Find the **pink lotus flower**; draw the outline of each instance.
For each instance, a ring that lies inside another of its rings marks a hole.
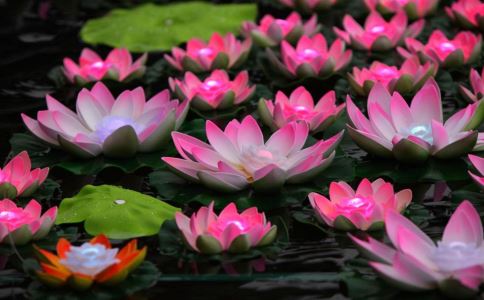
[[[298,183],[306,181],[321,173],[333,160],[336,147],[343,136],[343,132],[325,141],[321,140],[310,147],[302,149],[308,136],[309,129],[306,123],[291,122],[274,133],[266,143],[259,126],[253,117],[249,115],[240,123],[236,120],[232,120],[223,131],[210,121],[206,122],[206,133],[210,145],[182,133],[174,132],[172,135],[175,146],[183,159],[168,157],[162,158],[172,170],[191,181],[202,183],[210,188],[226,192],[232,192],[244,189],[251,185],[255,190],[270,191],[280,189],[285,182],[292,183]]]
[[[481,100],[484,99],[484,68],[483,68],[481,76],[476,70],[472,69],[471,68],[470,75],[470,80],[471,86],[473,91],[472,92],[468,89],[460,84],[459,88],[461,93],[468,101],[472,102],[476,102]]]
[[[479,184],[481,188],[484,188],[484,158],[474,155],[468,155],[469,160],[478,172],[478,176],[470,171],[469,172],[469,173],[474,181],[478,184]]]
[[[200,208],[198,212],[194,213],[190,218],[179,212],[176,213],[175,217],[177,225],[183,236],[187,244],[192,250],[205,254],[217,254],[226,251],[233,253],[242,253],[247,251],[254,247],[260,247],[269,245],[275,240],[277,233],[277,227],[266,220],[265,213],[259,213],[256,207],[252,207],[239,214],[235,204],[231,203],[224,208],[218,216],[213,212],[213,201],[209,206]]]
[[[0,200],[0,243],[13,243],[17,245],[22,245],[26,244],[32,240],[38,240],[46,236],[49,232],[53,225],[57,215],[57,207],[52,207],[42,215],[41,214],[42,206],[35,200],[31,200],[24,209],[17,207],[15,203],[8,199]]]
[[[37,189],[45,180],[47,177],[49,172],[49,168],[44,168],[42,169],[38,168],[31,170],[31,161],[27,151],[22,151],[6,164],[3,169],[0,169],[0,196],[4,198],[14,199],[17,197],[27,197],[33,194]]]
[[[309,13],[317,11],[324,11],[329,9],[336,4],[337,4],[338,0],[279,0],[279,2],[291,8],[294,8],[301,11],[305,13]]]
[[[353,125],[347,125],[350,135],[357,144],[366,151],[379,156],[392,158],[409,163],[416,163],[424,161],[431,155],[441,159],[447,159],[461,156],[471,151],[476,143],[478,132],[472,129],[479,126],[484,117],[484,106],[477,103],[470,105],[454,114],[444,123],[443,119],[441,97],[439,88],[434,80],[430,79],[414,97],[410,106],[406,102],[399,93],[394,93],[392,97],[386,88],[380,83],[376,83],[369,95],[368,102],[368,109],[369,119],[365,117],[348,96],[347,101],[347,109],[349,117]]]
[[[364,0],[367,7],[372,11],[376,10],[384,15],[397,13],[402,10],[405,11],[408,17],[413,20],[415,19],[422,18],[432,13],[438,8],[439,0]]]
[[[442,239],[436,243],[409,220],[394,211],[388,211],[385,216],[385,226],[388,237],[395,249],[370,237],[365,241],[352,236],[351,237],[362,253],[369,257],[371,267],[382,277],[392,284],[402,289],[412,291],[421,291],[439,289],[444,293],[457,299],[462,299],[471,296],[477,292],[483,277],[484,254],[483,231],[481,220],[478,213],[468,200],[461,203],[450,219],[445,228]]]
[[[36,136],[55,147],[59,147],[79,157],[88,158],[97,156],[101,154],[112,157],[132,157],[137,152],[150,152],[161,149],[169,139],[170,131],[178,129],[185,117],[188,110],[188,102],[179,104],[178,100],[170,101],[170,94],[168,90],[164,90],[147,101],[142,88],[137,88],[131,91],[127,90],[120,94],[116,100],[103,83],[99,82],[94,85],[91,91],[84,89],[79,93],[76,104],[76,114],[51,96],[46,97],[48,110],[37,112],[37,121],[22,113],[23,121],[29,130]]]
[[[369,68],[364,68],[360,69],[354,66],[352,74],[348,74],[348,80],[353,90],[358,94],[363,96],[367,95],[376,82],[378,82],[385,86],[390,93],[396,91],[402,94],[409,93],[420,89],[429,78],[435,76],[437,72],[437,66],[432,62],[427,62],[422,65],[417,57],[411,57],[406,60],[400,68],[393,66],[389,66],[378,61],[373,62]]]
[[[215,70],[202,82],[197,76],[190,72],[186,72],[183,81],[170,77],[169,82],[171,90],[175,92],[180,100],[186,100],[190,101],[191,106],[203,111],[219,109],[226,109],[242,103],[249,99],[255,90],[255,86],[249,87],[249,76],[247,71],[243,71],[236,76],[234,80],[231,80],[226,72],[222,70]]]
[[[345,181],[333,182],[330,184],[329,191],[330,200],[322,195],[313,192],[309,194],[310,203],[319,219],[326,224],[339,230],[349,231],[357,229],[366,231],[369,230],[380,229],[383,224],[385,213],[390,210],[400,213],[410,204],[412,197],[412,191],[408,189],[403,190],[395,194],[391,183],[386,182],[382,179],[378,179],[372,182],[367,179],[363,179],[355,192]]]
[[[338,39],[328,49],[326,40],[322,34],[317,34],[311,38],[303,35],[294,49],[287,41],[282,41],[281,46],[281,53],[282,63],[277,57],[275,53],[269,48],[266,49],[268,58],[270,63],[275,72],[289,79],[313,77],[328,77],[347,66],[351,60],[352,56],[351,50],[345,50],[345,44],[342,40]]]
[[[299,14],[293,11],[286,19],[277,19],[270,15],[266,15],[260,20],[260,26],[251,21],[247,21],[243,23],[241,31],[246,38],[252,38],[258,45],[265,47],[278,45],[283,40],[293,43],[297,42],[302,35],[312,36],[318,32],[321,26],[317,24],[317,16],[313,15],[308,21],[304,23]]]
[[[330,91],[325,95],[314,105],[313,96],[303,87],[299,87],[291,93],[289,99],[281,90],[276,94],[275,103],[271,100],[260,99],[258,107],[259,114],[263,122],[273,130],[283,127],[293,121],[302,121],[308,124],[310,131],[314,133],[322,131],[334,123],[338,117],[342,114],[345,104],[336,105],[336,95],[334,91]]]
[[[366,20],[363,28],[349,15],[345,15],[343,22],[344,30],[334,27],[334,32],[348,44],[351,44],[353,48],[360,50],[385,51],[392,49],[403,42],[404,38],[409,37],[415,37],[420,34],[425,24],[425,20],[419,20],[408,26],[408,19],[404,11],[400,11],[387,23],[377,11],[372,11]]]
[[[211,37],[208,43],[196,38],[190,39],[187,43],[186,50],[181,49],[176,47],[172,49],[172,56],[165,54],[165,59],[175,68],[181,71],[190,71],[196,73],[218,69],[231,69],[239,67],[245,62],[248,57],[251,47],[251,40],[247,39],[242,42],[238,41],[232,33],[229,33],[223,37],[218,33],[214,33]]]
[[[405,58],[409,58],[417,54],[422,61],[435,61],[444,68],[453,67],[457,67],[466,64],[470,64],[476,61],[480,56],[482,45],[482,37],[471,32],[459,32],[451,41],[439,30],[435,30],[431,35],[426,45],[424,45],[416,39],[410,38],[405,39],[406,49],[399,47],[398,52]]]
[[[105,79],[110,79],[118,81],[127,81],[144,76],[146,68],[145,65],[148,54],[144,54],[133,63],[131,54],[128,50],[123,48],[113,49],[104,60],[95,52],[85,47],[82,52],[78,64],[69,58],[64,58],[64,72],[66,77],[72,82],[80,85],[84,85],[89,82],[98,81]]]
[[[461,26],[468,29],[478,28],[482,31],[484,31],[484,3],[479,0],[458,0],[453,3],[450,7],[445,8],[446,12],[451,19],[456,22]]]

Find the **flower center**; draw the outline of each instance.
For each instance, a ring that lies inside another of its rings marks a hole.
[[[298,58],[303,61],[308,61],[312,60],[317,57],[320,56],[320,53],[316,50],[309,48],[307,48],[297,53]]]
[[[478,247],[474,244],[469,244],[457,241],[449,243],[438,242],[433,254],[432,259],[439,269],[443,271],[450,272],[482,264],[484,263],[484,247]]]
[[[430,144],[433,144],[433,139],[432,130],[429,124],[425,125],[416,125],[410,128],[409,129],[407,133],[407,137],[411,135],[419,138],[425,141]]]
[[[0,214],[0,223],[6,225],[9,231],[12,231],[26,224],[28,224],[34,221],[35,219],[32,215],[26,212],[22,209],[18,208],[16,209],[5,211],[1,211]]]
[[[219,90],[222,86],[222,83],[216,80],[206,80],[201,86],[202,89],[206,91],[211,91],[211,92]]]
[[[439,43],[438,48],[439,48],[441,52],[448,53],[453,52],[455,49],[456,51],[456,47],[453,43],[449,42],[444,42],[440,44]]]
[[[312,119],[317,113],[312,110],[309,108],[303,105],[288,105],[283,107],[286,117],[295,116],[299,120],[304,120],[306,121]]]
[[[374,34],[378,34],[383,33],[386,29],[387,28],[383,25],[378,25],[376,26],[375,26],[371,28],[370,27],[370,32]]]
[[[359,196],[354,197],[346,199],[339,201],[336,205],[340,213],[346,214],[350,214],[356,211],[360,212],[365,216],[370,215],[373,211],[375,205],[373,200],[371,199]]]
[[[213,57],[215,53],[215,52],[212,48],[208,47],[206,47],[198,50],[198,55],[201,57]]]
[[[263,146],[255,146],[247,145],[245,149],[242,149],[240,159],[241,157],[241,165],[235,166],[240,170],[245,173],[248,180],[252,180],[253,175],[255,171],[270,164],[274,164],[284,169],[287,158],[280,155],[277,152],[268,150]]]
[[[119,262],[116,256],[118,252],[118,248],[109,249],[101,244],[84,243],[84,244],[78,247],[72,246],[66,254],[65,258],[59,261],[72,272],[91,276],[95,276],[110,266]]]
[[[113,132],[122,127],[128,125],[132,127],[138,135],[142,131],[143,127],[130,118],[118,116],[105,116],[102,120],[97,126],[95,132],[96,137],[102,142],[104,142],[106,138],[110,136]]]

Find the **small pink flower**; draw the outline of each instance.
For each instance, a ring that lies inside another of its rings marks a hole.
[[[256,43],[263,47],[274,46],[278,45],[283,39],[291,43],[295,43],[302,35],[312,36],[320,30],[320,25],[317,24],[317,16],[313,15],[308,21],[304,23],[299,14],[293,11],[286,19],[277,19],[270,15],[265,15],[261,20],[259,26],[253,22],[249,21],[244,22],[242,26],[242,34],[247,38],[251,37],[254,41]]]
[[[451,67],[457,67],[466,64],[471,64],[477,60],[481,54],[482,44],[482,39],[481,35],[476,35],[469,31],[459,32],[453,39],[449,40],[441,30],[435,30],[431,35],[426,45],[413,38],[407,38],[405,41],[406,49],[399,47],[398,51],[403,57],[408,58],[417,54],[422,61],[435,61],[444,68]]]
[[[275,72],[289,79],[313,77],[328,77],[339,71],[348,65],[352,58],[352,54],[351,50],[345,50],[345,44],[342,40],[338,39],[328,48],[326,40],[322,34],[317,34],[311,38],[303,35],[298,42],[296,48],[292,47],[288,42],[284,41],[281,44],[281,55],[282,63],[277,57],[275,53],[270,49],[266,49],[269,60]]]
[[[454,299],[470,298],[478,292],[479,287],[483,281],[484,250],[483,229],[479,214],[469,201],[465,200],[459,206],[451,217],[446,226],[441,240],[435,242],[413,223],[395,211],[388,211],[385,216],[385,225],[387,235],[394,247],[389,246],[370,237],[365,240],[350,236],[362,253],[371,260],[369,264],[380,276],[391,284],[404,290],[413,291],[439,290]]]
[[[437,71],[437,67],[435,63],[431,62],[427,62],[422,65],[417,57],[411,57],[406,60],[400,68],[393,66],[389,66],[378,61],[373,62],[369,68],[364,68],[360,69],[354,66],[352,74],[348,74],[349,82],[354,91],[361,95],[367,95],[376,82],[378,82],[385,86],[390,93],[396,91],[402,94],[410,93],[421,88],[427,80],[435,75]]]
[[[446,12],[451,19],[456,22],[461,26],[468,29],[477,28],[484,32],[484,3],[480,0],[458,0],[453,3],[450,7],[445,8]]]
[[[37,240],[46,236],[54,224],[57,214],[57,207],[52,207],[41,216],[41,205],[35,200],[31,200],[24,209],[17,207],[15,203],[8,199],[0,200],[0,243],[13,243],[18,245],[22,245],[26,244],[32,240]]]
[[[474,174],[470,170],[469,173],[474,181],[478,184],[479,184],[481,188],[484,188],[484,158],[474,155],[469,155],[468,157],[470,161],[477,171],[478,171],[478,175]]]
[[[481,75],[479,74],[477,70],[471,69],[470,74],[470,82],[472,89],[472,91],[471,91],[462,85],[459,86],[461,93],[465,98],[471,102],[476,102],[482,100],[484,97],[484,69],[483,67]]]
[[[0,169],[0,196],[11,199],[22,196],[23,197],[27,197],[34,193],[40,185],[44,182],[47,177],[49,172],[49,168],[44,168],[42,169],[38,168],[31,170],[31,161],[27,151],[22,151],[6,164],[3,169]]]
[[[373,10],[367,18],[363,29],[349,14],[344,16],[343,23],[344,30],[334,27],[334,32],[348,44],[351,44],[353,48],[360,50],[384,51],[392,49],[403,42],[406,37],[416,37],[422,31],[425,21],[419,20],[408,26],[408,19],[404,11],[399,11],[389,22],[385,21],[381,15],[377,12]]]
[[[239,67],[245,62],[248,57],[251,47],[251,40],[247,39],[242,42],[238,41],[232,33],[229,33],[223,37],[218,33],[214,33],[211,37],[208,43],[196,38],[190,39],[187,43],[186,50],[176,47],[172,48],[172,55],[165,55],[165,59],[175,68],[181,71],[190,71],[196,73],[218,69],[231,69]]]
[[[227,251],[234,253],[243,253],[255,247],[260,247],[269,245],[275,240],[277,233],[277,227],[266,220],[265,213],[259,213],[256,207],[252,207],[239,214],[235,204],[231,203],[224,208],[218,216],[213,211],[213,202],[207,207],[202,207],[189,218],[182,213],[177,212],[175,216],[177,225],[183,236],[187,244],[192,250],[205,254],[216,254]]]
[[[258,110],[263,122],[273,130],[283,127],[293,121],[302,121],[307,123],[311,132],[315,133],[322,131],[331,125],[340,116],[346,104],[336,105],[336,95],[334,91],[330,91],[325,95],[314,105],[313,96],[303,87],[299,87],[291,93],[289,99],[283,92],[279,91],[276,95],[275,101],[262,99],[259,101]]]
[[[372,11],[376,10],[385,15],[390,14],[398,13],[399,11],[404,10],[409,18],[413,20],[415,19],[422,18],[434,12],[438,8],[439,0],[364,0],[367,7]]]
[[[86,48],[82,51],[78,64],[69,58],[64,58],[64,72],[67,78],[72,82],[80,85],[84,85],[89,82],[98,81],[105,79],[110,79],[118,81],[128,81],[132,79],[142,77],[144,74],[146,69],[145,64],[147,58],[147,54],[143,54],[140,58],[133,63],[131,54],[127,49],[121,48],[113,49],[104,60],[96,53],[90,49]]]
[[[169,83],[172,91],[176,93],[180,100],[186,100],[190,101],[191,106],[201,110],[227,109],[244,102],[250,98],[255,90],[255,86],[249,86],[249,76],[247,71],[243,71],[236,76],[234,80],[231,80],[226,72],[222,70],[215,70],[205,80],[201,81],[197,76],[190,72],[186,72],[183,80],[179,80],[175,78],[170,78]]]
[[[279,0],[279,2],[291,8],[293,8],[301,11],[305,13],[309,13],[317,11],[323,11],[328,10],[338,2],[338,0]]]

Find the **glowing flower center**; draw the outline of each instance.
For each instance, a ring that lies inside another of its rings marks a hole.
[[[108,65],[104,62],[102,61],[98,61],[93,63],[89,66],[94,70],[99,70],[103,69]]]
[[[125,126],[131,126],[135,131],[138,135],[142,130],[143,128],[132,119],[130,118],[118,116],[105,116],[102,120],[96,127],[95,134],[100,141],[103,142],[114,132],[118,129]]]
[[[208,230],[208,232],[213,234],[216,236],[220,236],[226,229],[228,226],[232,225],[236,226],[240,231],[241,233],[245,233],[249,231],[251,227],[247,220],[246,220],[242,217],[238,215],[234,216],[228,216],[224,218],[220,218],[215,222],[209,225]]]
[[[206,80],[201,86],[202,89],[206,91],[218,91],[223,85],[222,83],[216,80]]]
[[[398,70],[394,67],[383,67],[379,69],[375,71],[375,73],[380,76],[385,77],[397,77],[399,74]]]
[[[206,47],[198,50],[198,55],[201,57],[213,57],[215,53],[215,52],[212,48],[208,47]]]
[[[442,271],[450,272],[474,266],[484,264],[484,247],[478,247],[474,244],[469,244],[457,241],[449,243],[438,242],[437,247],[435,250],[431,259],[437,266]]]
[[[449,42],[444,42],[440,44],[439,43],[438,48],[439,48],[441,52],[448,53],[453,52],[455,49],[456,51],[456,47],[453,43]]]
[[[78,247],[72,245],[69,250],[65,255],[67,256],[59,261],[71,271],[75,273],[78,273],[90,276],[95,276],[103,271],[107,268],[119,262],[116,256],[118,252],[118,248],[109,249],[101,244],[84,243],[84,244]]]
[[[370,27],[370,32],[374,34],[378,34],[382,33],[386,31],[386,27],[383,25],[377,25],[379,26],[375,26],[371,28]]]
[[[247,145],[246,148],[242,149],[240,159],[241,157],[241,165],[237,168],[246,173],[247,178],[251,178],[255,171],[270,164],[274,164],[284,169],[285,163],[287,161],[287,157],[283,157],[274,151],[270,151],[263,146],[259,147],[255,146]]]
[[[307,121],[313,118],[317,113],[315,112],[311,109],[303,105],[286,105],[288,106],[284,106],[284,112],[287,118],[288,117],[295,116],[299,120],[303,120]]]
[[[432,130],[430,126],[431,125],[416,125],[414,126],[409,128],[408,132],[407,133],[407,137],[411,135],[419,138],[425,141],[430,144],[433,144],[433,139]]]
[[[297,55],[300,60],[307,61],[313,60],[315,58],[320,56],[320,53],[316,50],[309,48],[303,50],[298,52]]]
[[[367,216],[371,214],[375,205],[373,200],[364,197],[358,196],[357,196],[353,198],[344,199],[336,203],[336,208],[337,207],[340,213],[346,214],[350,214],[356,211],[362,212],[361,213],[365,216]]]
[[[0,214],[0,223],[6,225],[9,231],[15,230],[16,229],[26,224],[28,224],[36,220],[35,219],[31,214],[30,214],[19,208],[11,210],[7,211],[1,211]]]

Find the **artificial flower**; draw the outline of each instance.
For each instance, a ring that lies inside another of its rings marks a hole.
[[[484,3],[480,0],[458,0],[453,2],[450,7],[446,7],[445,10],[450,18],[461,26],[468,29],[478,28],[482,31],[484,31]]]
[[[364,0],[365,4],[371,11],[375,10],[379,11],[382,15],[392,14],[396,13],[402,10],[404,10],[409,18],[413,20],[415,19],[422,18],[434,12],[438,8],[439,0]]]
[[[462,85],[459,86],[460,91],[463,96],[469,101],[472,102],[476,102],[482,100],[484,97],[484,67],[481,74],[476,70],[472,69],[471,68],[470,75],[470,82],[472,89],[472,91],[471,91]]]

